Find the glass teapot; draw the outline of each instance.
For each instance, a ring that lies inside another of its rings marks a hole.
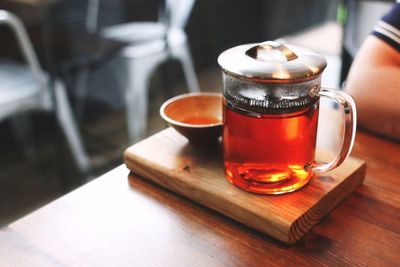
[[[321,75],[327,64],[324,57],[310,50],[272,41],[268,41],[258,44],[251,44],[241,45],[224,51],[218,58],[218,63],[222,67],[224,88],[223,149],[225,173],[228,180],[235,185],[247,191],[264,194],[280,194],[294,191],[306,185],[312,177],[314,172],[325,172],[339,166],[350,153],[354,141],[356,126],[356,108],[352,97],[343,91],[321,88]],[[344,112],[344,135],[341,149],[339,155],[332,161],[325,164],[314,160],[318,122],[319,100],[321,96],[336,100]]]

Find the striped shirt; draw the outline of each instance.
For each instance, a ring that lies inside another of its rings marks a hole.
[[[372,34],[376,36],[390,45],[394,48],[400,53],[400,2],[398,1],[391,10],[378,21],[373,30]]]

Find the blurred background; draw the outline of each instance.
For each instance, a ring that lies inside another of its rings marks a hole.
[[[339,88],[345,79],[353,56],[376,20],[390,7],[393,1],[329,1],[307,0],[292,1],[252,0],[164,0],[0,0],[0,10],[9,11],[0,13],[0,211],[0,227],[64,194],[121,164],[124,148],[166,127],[158,114],[160,106],[166,99],[181,93],[199,91],[222,91],[221,73],[216,61],[219,54],[226,49],[241,44],[277,39],[314,49],[325,55],[328,60],[328,67],[323,76],[323,86]]]

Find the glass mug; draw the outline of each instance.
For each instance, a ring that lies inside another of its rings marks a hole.
[[[260,44],[252,44],[235,47],[223,52],[218,59],[223,71],[224,88],[223,119],[223,150],[225,173],[228,180],[235,185],[247,191],[263,194],[279,194],[291,192],[301,188],[309,182],[315,172],[324,172],[337,167],[343,162],[350,152],[354,141],[356,124],[355,105],[351,96],[342,91],[329,89],[320,89],[321,74],[326,65],[325,59],[315,52],[274,42],[265,42]],[[344,112],[344,136],[340,153],[331,163],[318,163],[314,161],[317,133],[319,106],[319,100],[321,96],[336,100]]]

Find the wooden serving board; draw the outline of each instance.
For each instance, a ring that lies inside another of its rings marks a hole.
[[[344,199],[362,183],[365,175],[366,165],[364,161],[350,157],[339,168],[322,175],[316,175],[304,188],[292,193],[281,195],[258,195],[246,192],[229,183],[226,179],[223,170],[221,146],[210,148],[193,147],[187,140],[170,127],[126,149],[124,156],[127,167],[134,173],[212,209],[288,244],[293,244],[324,216]]]

